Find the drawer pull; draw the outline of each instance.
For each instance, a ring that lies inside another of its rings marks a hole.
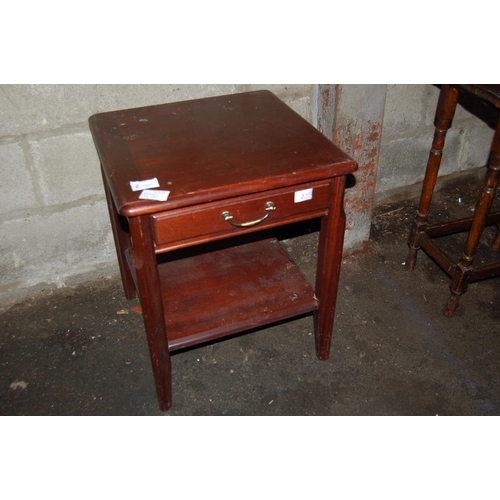
[[[221,217],[224,221],[228,221],[232,225],[236,227],[250,227],[258,224],[268,218],[270,212],[276,209],[273,202],[268,201],[265,205],[265,209],[267,213],[261,218],[256,220],[242,223],[233,222],[233,216],[228,211],[224,211],[221,215]]]

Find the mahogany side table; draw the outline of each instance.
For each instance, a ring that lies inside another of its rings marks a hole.
[[[444,84],[441,88],[435,116],[435,130],[426,170],[419,207],[408,238],[409,253],[406,262],[406,269],[411,272],[415,267],[418,250],[422,248],[451,278],[450,295],[445,311],[446,316],[451,316],[455,313],[460,297],[467,289],[469,283],[483,279],[500,275],[500,261],[492,263],[475,266],[474,259],[484,227],[494,225],[500,229],[500,212],[489,213],[496,193],[500,174],[500,114],[497,123],[496,130],[492,143],[484,182],[480,190],[473,217],[442,223],[428,224],[430,206],[440,166],[447,132],[451,126],[460,93],[465,94],[487,105],[500,109],[500,85]],[[460,232],[468,232],[467,240],[462,256],[458,262],[452,260],[440,247],[436,238]],[[500,250],[500,230],[492,247],[496,251]]]
[[[172,405],[170,352],[306,313],[313,313],[317,356],[325,361],[329,356],[345,227],[343,200],[346,175],[356,170],[357,164],[301,117],[269,91],[259,91],[96,114],[88,119],[100,162],[125,295],[130,300],[139,292],[160,410],[167,411]],[[268,229],[313,218],[321,218],[316,284],[313,288]],[[156,179],[159,187],[145,190],[147,194],[169,191],[167,200],[141,199],[142,189],[133,192],[131,182]]]

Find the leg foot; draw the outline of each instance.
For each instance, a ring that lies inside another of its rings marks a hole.
[[[492,245],[492,249],[495,251],[500,251],[500,224],[496,224],[497,228],[497,235]]]
[[[414,270],[416,263],[417,254],[419,249],[420,248],[414,248],[410,247],[408,255],[405,263],[405,267],[406,271],[410,272]]]
[[[450,297],[445,310],[445,315],[451,318],[454,314],[458,305],[459,300],[462,293],[457,293],[452,290],[451,293]]]

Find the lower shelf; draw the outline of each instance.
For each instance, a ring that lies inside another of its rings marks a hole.
[[[165,313],[165,320],[170,350],[179,349],[317,310],[318,304],[314,291],[277,240],[271,238],[236,246],[221,248],[208,253],[203,253],[159,264],[159,269]]]

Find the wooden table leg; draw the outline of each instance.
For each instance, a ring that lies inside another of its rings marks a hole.
[[[492,249],[495,251],[500,251],[500,223],[498,223],[496,224],[497,230],[497,235],[492,245]]]
[[[321,222],[316,280],[316,295],[319,301],[319,309],[314,314],[314,320],[317,357],[321,360],[327,360],[329,356],[340,272],[344,238],[345,225],[344,198],[345,176],[334,178],[332,182],[331,201],[328,215],[323,217]]]
[[[153,230],[150,215],[129,218],[133,250],[133,256],[137,279],[137,284],[142,307],[143,315],[154,376],[160,409],[166,412],[172,405],[171,366],[165,324],[161,288],[153,240]]]
[[[425,231],[432,197],[441,163],[442,155],[447,131],[450,128],[457,104],[459,91],[449,85],[442,85],[436,110],[434,138],[428,160],[419,206],[416,217],[412,225],[408,242],[409,250],[405,265],[406,270],[411,271],[415,268],[417,254],[420,247],[418,241],[420,232]]]
[[[488,164],[488,168],[483,185],[480,192],[464,252],[460,261],[457,265],[454,271],[450,288],[451,295],[445,311],[446,315],[451,316],[454,314],[460,297],[467,289],[472,273],[472,266],[477,247],[484,228],[486,218],[490,210],[496,191],[499,182],[500,168],[500,120],[499,120],[491,149],[490,159]]]
[[[125,252],[130,249],[130,235],[124,226],[128,224],[126,219],[118,214],[108,186],[103,173],[104,186],[108,208],[111,224],[115,245],[124,292],[127,299],[132,300],[136,295],[136,291],[134,282],[125,256]]]

